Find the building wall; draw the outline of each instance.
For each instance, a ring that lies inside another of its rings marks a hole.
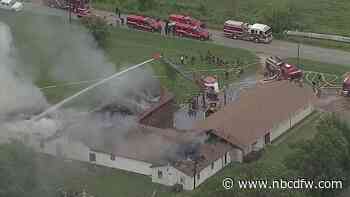
[[[169,165],[167,166],[156,167],[152,168],[152,182],[153,182],[169,186],[172,186],[176,184],[182,184],[184,189],[187,190],[193,190],[193,184],[194,182],[193,177],[189,176],[173,167]],[[160,173],[161,171],[162,175],[160,178],[158,175],[159,171]]]
[[[275,140],[277,138],[281,135],[286,131],[291,128],[290,119],[290,118],[287,119],[281,122],[273,128],[271,129],[270,134],[271,141]]]
[[[241,151],[234,150],[234,151],[225,153],[227,154],[226,163],[225,162],[225,157],[224,155],[218,159],[212,163],[211,163],[206,167],[196,174],[195,177],[187,175],[173,167],[168,165],[169,166],[154,167],[152,170],[152,182],[154,182],[170,186],[177,184],[182,184],[185,190],[192,190],[196,188],[204,182],[223,168],[232,162],[232,155],[238,158],[236,155],[239,155]],[[161,178],[158,176],[158,172],[163,173]],[[194,177],[195,179],[195,188],[194,185]],[[243,159],[241,156],[239,159]],[[198,176],[199,173],[199,178]]]
[[[93,152],[96,156],[96,161],[94,161],[90,162],[99,165],[108,167],[115,168],[136,173],[146,175],[152,175],[151,163],[149,163],[142,161],[127,158],[118,156],[115,156],[115,160],[111,160],[111,154],[108,154],[90,150],[89,154]]]
[[[307,105],[306,107],[302,109],[295,113],[295,114],[291,119],[291,125],[293,126],[300,122],[302,120],[307,116],[313,112],[314,111],[314,107],[311,105]]]
[[[151,168],[150,168],[152,164],[145,162],[131,159],[123,157],[115,156],[115,160],[112,160],[110,154],[103,153],[91,150],[86,146],[82,143],[78,141],[74,141],[70,140],[66,137],[60,137],[45,143],[44,147],[39,150],[40,152],[55,156],[61,157],[69,159],[75,160],[92,163],[98,165],[124,170],[141,174],[146,175],[151,175]],[[94,153],[96,156],[96,161],[91,162],[89,157],[90,153]]]
[[[82,143],[77,141],[73,141],[69,139],[67,138],[69,137],[60,137],[53,140],[45,142],[43,147],[41,147],[39,151],[48,154],[55,156],[62,157],[75,160],[88,162],[89,160],[89,148]]]
[[[289,118],[277,124],[269,131],[270,135],[270,141],[272,141],[276,139],[284,133],[290,129],[305,118],[310,114],[312,113],[314,109],[312,105],[310,104],[306,106],[291,114]],[[244,155],[246,155],[253,151],[257,151],[262,149],[266,144],[265,143],[265,136],[263,136],[256,140],[256,143],[251,144],[245,147],[244,148]]]
[[[285,132],[290,129],[305,118],[306,117],[313,112],[314,109],[312,105],[310,104],[309,104],[295,112],[290,115],[290,118],[284,121],[283,121],[271,130],[271,141],[276,139],[277,138]]]
[[[195,178],[196,178],[196,188],[201,184],[207,180],[209,178],[215,174],[220,170],[226,166],[231,163],[231,155],[228,151],[226,154],[227,155],[226,162],[225,164],[225,155],[224,155],[214,162],[213,163],[214,165],[212,169],[212,164],[210,164],[206,167],[200,171],[199,176],[200,174],[199,180],[198,177],[198,172],[197,174]]]
[[[243,160],[243,151],[237,148],[235,148],[231,151],[230,152],[230,156],[231,162],[242,162]]]

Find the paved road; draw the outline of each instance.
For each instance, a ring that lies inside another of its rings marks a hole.
[[[218,31],[210,30],[213,35],[213,42],[217,44],[223,45],[229,47],[236,47],[246,49],[258,53],[264,53],[270,55],[277,55],[285,58],[290,57],[297,57],[297,44],[278,40],[274,40],[271,44],[258,44],[251,42],[239,40],[234,40],[222,37],[222,32]],[[341,50],[330,49],[312,46],[306,45],[301,45],[301,48],[300,52],[301,58],[308,59],[316,61],[325,62],[333,64],[349,65],[350,68],[350,52],[341,51]]]
[[[216,44],[223,45],[229,47],[246,49],[253,52],[259,53],[263,53],[267,55],[276,55],[280,56],[284,58],[291,57],[297,57],[297,44],[278,40],[274,40],[271,44],[257,44],[252,42],[246,41],[229,39],[222,36],[222,32],[214,30],[210,30],[213,36],[213,42]],[[350,68],[350,52],[341,51],[341,50],[330,49],[312,46],[306,45],[301,45],[301,58],[307,59],[334,64],[349,65]],[[26,10],[30,10],[35,13],[39,12],[43,14],[59,15],[63,15],[64,11],[58,10],[54,13],[54,9],[49,9],[36,4],[36,5],[27,4],[24,6],[28,6]],[[94,10],[95,13],[101,16],[105,16],[110,19],[114,13],[98,10]],[[125,17],[124,15],[121,17]]]

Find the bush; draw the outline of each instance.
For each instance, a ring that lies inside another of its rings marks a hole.
[[[277,7],[269,8],[264,10],[263,13],[263,20],[265,23],[270,25],[273,29],[274,33],[280,34],[284,32],[282,31],[301,28],[299,24],[295,21],[298,21],[297,17],[298,15],[297,10],[294,5],[295,4],[289,4],[291,5]]]

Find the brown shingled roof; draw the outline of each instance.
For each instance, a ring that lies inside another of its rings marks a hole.
[[[307,106],[310,102],[314,102],[315,97],[311,88],[307,86],[301,87],[288,81],[278,81],[273,83],[257,85],[255,88],[249,89],[241,93],[240,98],[236,101],[227,105],[221,110],[210,116],[206,119],[197,122],[194,129],[205,131],[213,130],[212,132],[216,135],[226,140],[232,144],[242,147],[254,143],[259,138],[265,135],[275,125],[282,121],[287,119],[294,112],[302,108]]]

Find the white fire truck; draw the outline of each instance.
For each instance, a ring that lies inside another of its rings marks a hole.
[[[257,43],[269,43],[271,42],[273,38],[272,33],[272,28],[264,24],[260,24],[258,23],[251,25],[250,24],[238,21],[229,20],[224,23],[224,35],[227,37],[234,39],[240,39],[249,41],[253,41]]]

